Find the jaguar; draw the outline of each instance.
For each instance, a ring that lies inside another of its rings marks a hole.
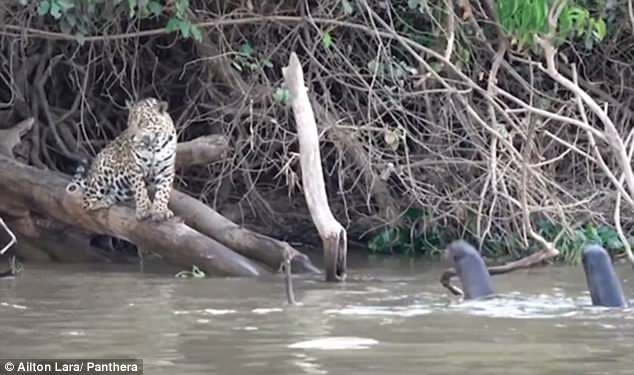
[[[172,119],[168,112],[168,103],[154,98],[146,98],[128,105],[129,111],[127,128],[97,154],[88,169],[80,166],[77,170],[73,179],[66,189],[69,193],[82,190],[82,207],[87,210],[97,210],[110,207],[115,204],[134,200],[137,220],[151,219],[157,221],[167,220],[175,216],[168,206],[174,179],[177,138],[176,130]]]

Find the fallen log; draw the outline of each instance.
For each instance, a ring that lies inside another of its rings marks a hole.
[[[198,165],[206,165],[226,157],[230,150],[229,141],[225,136],[219,135],[209,135],[196,138],[190,141],[182,142],[178,143],[177,148],[176,169]]]
[[[293,269],[300,272],[307,272],[320,273],[319,269],[314,266],[306,255],[298,251],[287,243],[246,229],[231,221],[200,201],[178,191],[173,191],[170,201],[170,206],[177,216],[183,219],[185,223],[200,232],[211,237],[239,253],[247,257],[258,261],[273,269],[279,269],[284,263],[287,256],[291,258],[291,264]]]
[[[68,224],[53,220],[29,216],[31,217],[7,221],[7,225],[17,234],[18,240],[15,250],[16,255],[27,261],[59,261],[67,263],[102,262],[115,263],[132,263],[136,259],[114,250],[112,237],[94,234]]]
[[[81,207],[80,194],[67,194],[65,188],[69,181],[68,177],[52,172],[37,169],[0,155],[0,198],[22,206],[43,216],[52,218],[92,232],[118,237],[134,243],[142,248],[154,251],[173,264],[186,268],[196,265],[207,273],[236,276],[257,276],[271,273],[265,267],[236,253],[225,246],[176,220],[161,222],[137,221],[131,207],[116,206],[106,210],[87,212]]]
[[[291,94],[291,102],[298,133],[303,190],[310,213],[321,238],[324,250],[324,261],[326,273],[326,281],[343,281],[346,276],[347,237],[345,228],[337,221],[330,209],[326,193],[319,148],[319,136],[313,110],[307,93],[300,61],[295,53],[291,53],[288,66],[282,69],[285,82]]]

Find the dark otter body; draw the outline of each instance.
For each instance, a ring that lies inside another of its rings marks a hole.
[[[583,253],[583,264],[587,282],[593,305],[597,306],[618,307],[627,307],[628,303],[624,296],[620,282],[615,272],[610,258],[606,250],[600,246],[596,245],[589,245],[584,248]]]
[[[465,241],[453,241],[447,248],[447,255],[456,270],[457,275],[460,279],[465,293],[465,299],[483,298],[494,294],[489,273],[484,262],[479,253],[475,248]]]

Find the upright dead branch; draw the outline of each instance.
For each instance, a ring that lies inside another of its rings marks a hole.
[[[300,161],[302,173],[302,179],[306,201],[313,220],[321,237],[324,249],[324,259],[327,281],[344,281],[346,274],[347,246],[346,230],[334,217],[329,206],[326,193],[319,146],[319,137],[314,113],[307,93],[300,61],[295,53],[291,53],[288,66],[282,69],[285,82],[291,94],[291,100],[297,129],[300,148]]]

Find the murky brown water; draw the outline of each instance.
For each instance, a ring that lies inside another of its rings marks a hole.
[[[326,284],[317,279],[300,279],[295,282],[297,297],[304,305],[296,307],[286,306],[281,279],[175,279],[166,274],[141,274],[137,272],[89,269],[82,266],[27,265],[25,272],[17,279],[0,281],[0,357],[23,357],[76,358],[133,356],[144,359],[145,374],[460,374],[633,374],[634,320],[630,310],[618,311],[591,307],[581,267],[553,267],[518,272],[493,278],[501,299],[457,304],[438,283],[441,267],[423,260],[378,259],[373,261],[352,261],[349,281],[341,285]],[[623,266],[618,268],[627,296],[632,296],[632,270]]]

